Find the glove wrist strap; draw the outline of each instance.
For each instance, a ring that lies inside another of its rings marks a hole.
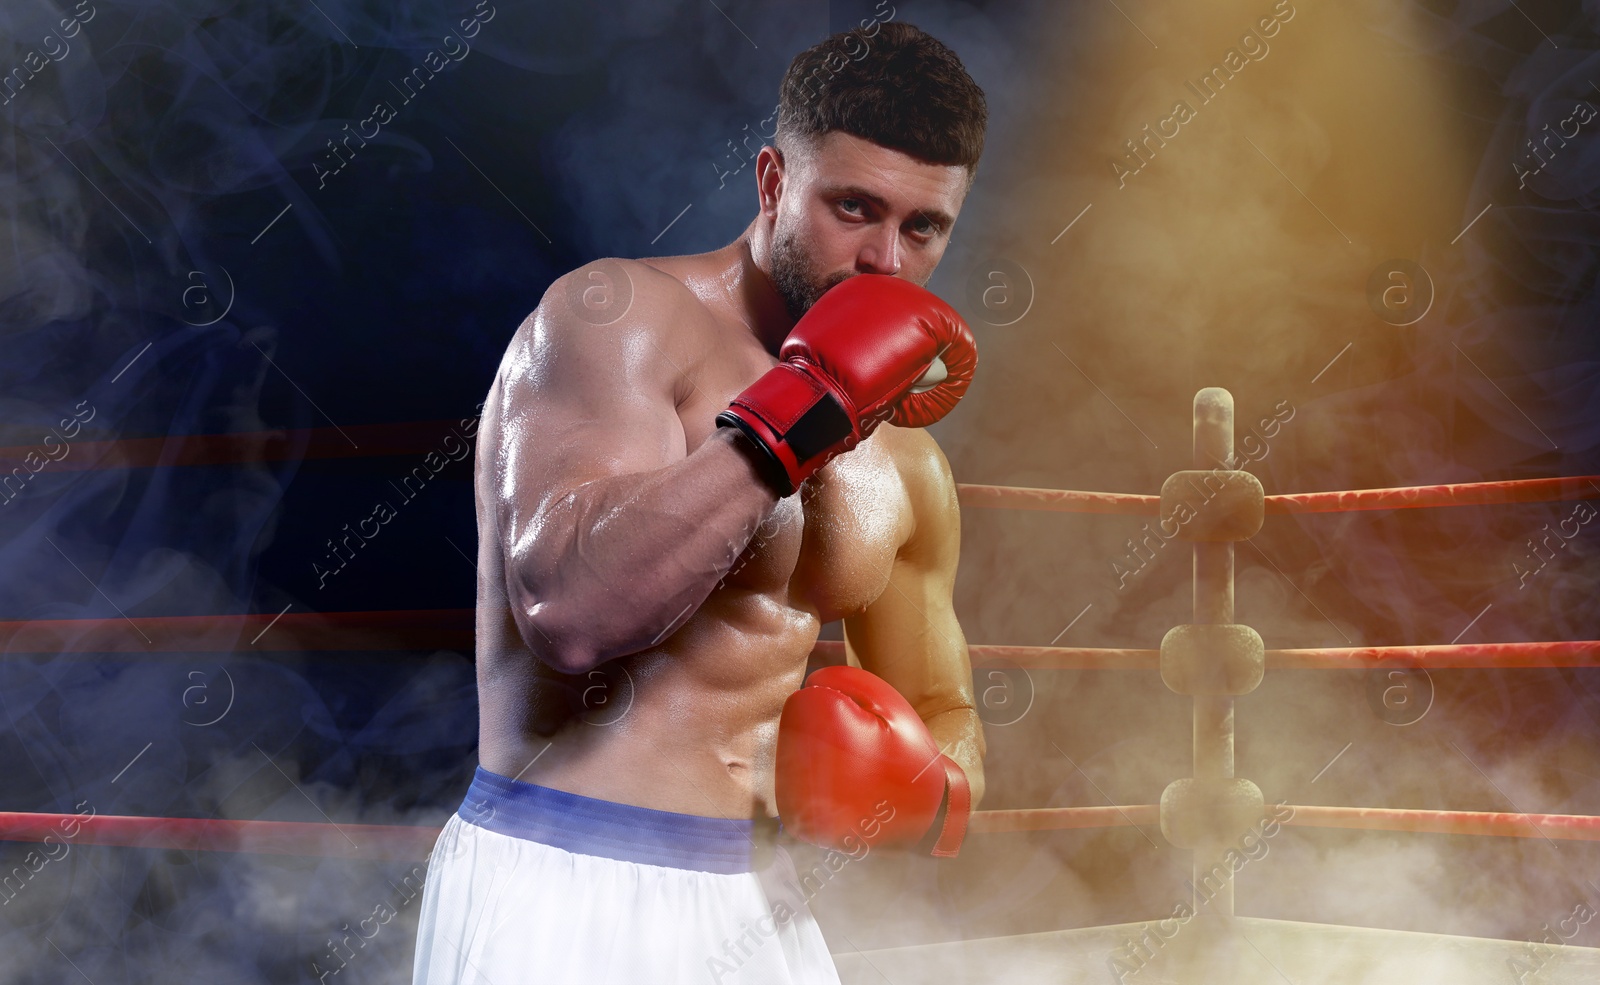
[[[818,376],[797,364],[779,363],[743,391],[716,418],[717,426],[738,428],[766,454],[768,479],[785,497],[834,456],[851,447],[865,436],[832,389]]]
[[[971,812],[971,795],[969,782],[963,770],[949,756],[941,756],[947,782],[946,791],[946,803],[943,824],[931,853],[934,857],[956,857],[964,838]]]

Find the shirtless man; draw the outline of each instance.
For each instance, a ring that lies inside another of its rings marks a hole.
[[[601,982],[838,982],[832,961],[784,850],[771,842],[774,815],[796,836],[843,851],[880,843],[954,855],[968,809],[983,797],[982,742],[964,636],[950,604],[959,546],[958,504],[948,462],[922,426],[954,406],[977,360],[970,333],[950,308],[921,288],[941,258],[978,162],[986,116],[982,94],[947,47],[910,25],[894,22],[833,36],[796,57],[784,79],[775,141],[755,158],[760,213],[729,246],[696,256],[596,261],[555,281],[511,341],[486,402],[478,439],[475,488],[480,537],[477,637],[481,764],[462,809],[450,818],[431,859],[419,926],[415,981],[427,985]],[[816,364],[836,367],[854,436],[822,453],[761,424],[786,409],[796,377],[774,372],[781,346],[804,335]],[[800,687],[822,624],[843,619],[849,668],[828,687]]]

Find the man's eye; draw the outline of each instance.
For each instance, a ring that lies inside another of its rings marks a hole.
[[[933,235],[938,231],[938,227],[934,225],[931,221],[925,218],[918,218],[914,227],[919,234],[924,235]]]
[[[855,214],[860,211],[861,204],[860,200],[854,199],[844,199],[839,202],[841,208],[848,212]]]

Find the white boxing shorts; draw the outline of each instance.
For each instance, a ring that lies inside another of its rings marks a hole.
[[[462,807],[446,822],[429,861],[420,911],[413,985],[757,985],[839,985],[834,963],[798,882],[789,854],[752,821],[686,815],[614,803],[510,779],[478,768]]]

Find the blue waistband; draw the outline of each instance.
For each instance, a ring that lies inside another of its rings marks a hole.
[[[560,848],[575,853],[646,864],[727,874],[755,871],[757,854],[755,822],[667,812],[597,799],[511,779],[478,767],[458,815],[462,820],[491,831]]]

